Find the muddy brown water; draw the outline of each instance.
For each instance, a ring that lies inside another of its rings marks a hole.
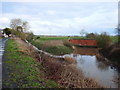
[[[66,55],[63,56],[69,56],[75,58],[77,62],[76,67],[77,65],[77,68],[82,70],[84,75],[86,76],[84,77],[87,77],[95,79],[97,82],[106,87],[114,88],[118,88],[119,87],[120,89],[120,85],[118,83],[118,78],[120,77],[120,73],[117,68],[114,67],[110,65],[106,64],[102,61],[101,60],[97,60],[96,55],[94,54],[98,53],[98,50],[95,48],[84,48],[84,49],[79,47],[75,47],[74,49],[74,53]]]

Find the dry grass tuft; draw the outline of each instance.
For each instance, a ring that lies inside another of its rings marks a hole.
[[[70,64],[74,64],[77,63],[75,59],[71,57],[67,56],[65,56],[64,59],[66,61]]]
[[[103,88],[99,85],[98,85],[96,81],[92,79],[85,78],[83,75],[82,71],[81,71],[74,67],[74,65],[69,65],[68,67],[67,65],[62,73],[62,77],[61,75],[62,79],[60,80],[59,81],[59,82],[63,87],[68,88]]]
[[[46,74],[47,72],[48,78],[49,78],[53,80],[54,80],[54,81],[59,83],[60,87],[65,88],[103,88],[93,79],[85,78],[81,70],[77,69],[74,63],[73,64],[73,59],[70,58],[71,61],[72,59],[71,63],[72,62],[71,64],[66,64],[60,63],[62,62],[58,59],[51,58],[49,57],[44,57],[47,59],[43,60],[41,61],[43,61],[43,65],[45,68]],[[68,58],[70,57],[68,57],[67,60],[69,60]]]

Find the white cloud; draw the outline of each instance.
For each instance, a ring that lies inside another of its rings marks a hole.
[[[70,1],[66,0],[2,0],[2,2],[118,2],[120,0],[68,0]]]
[[[31,15],[25,14],[21,14],[9,13],[3,13],[3,17],[6,17],[10,19],[16,18],[27,19],[31,19]]]
[[[55,11],[49,10],[45,12],[49,15],[55,15],[57,13]]]
[[[78,10],[74,9],[71,9],[73,10],[67,12],[67,11],[63,9],[64,10],[60,11],[56,9],[52,10],[51,8],[47,7],[49,9],[45,9],[45,11],[41,11],[38,7],[39,12],[37,14],[31,11],[31,13],[25,13],[28,11],[26,7],[25,6],[25,10],[23,6],[22,11],[19,7],[21,13],[10,12],[10,13],[5,12],[3,13],[3,17],[1,18],[0,19],[2,22],[1,24],[0,22],[1,27],[8,25],[9,26],[10,19],[15,18],[20,18],[29,22],[31,29],[35,34],[69,34],[79,34],[79,31],[84,28],[84,29],[88,30],[92,32],[96,30],[103,30],[111,28],[115,28],[117,24],[117,9],[109,8],[104,7],[106,6],[101,5],[99,8],[98,6],[96,11],[95,9],[91,14],[90,12],[91,10],[87,8],[81,9],[85,11],[82,12]],[[85,15],[84,16],[84,12],[86,13],[87,11],[87,15]],[[107,6],[109,7],[111,4]],[[78,15],[83,14],[80,16]],[[70,8],[66,9],[69,10],[69,9]],[[73,14],[73,15],[70,14],[74,13]],[[81,7],[76,7],[79,8]],[[16,9],[17,11],[17,8]],[[34,9],[33,10],[34,12]],[[62,16],[63,15],[65,16]]]
[[[3,22],[1,23],[8,23],[9,21],[9,19],[5,17],[1,17],[0,20],[1,21]]]
[[[1,20],[0,24],[0,28],[10,27],[9,26],[10,21],[9,18],[5,17],[4,17],[0,17],[0,22]]]
[[[102,13],[96,12],[91,15],[87,17],[82,18],[78,17],[69,18],[63,19],[57,19],[50,21],[52,20],[43,20],[42,17],[33,17],[30,15],[24,15],[8,14],[4,14],[4,16],[5,17],[1,18],[1,22],[2,20],[4,24],[8,25],[8,21],[9,23],[10,19],[15,18],[20,18],[24,20],[27,20],[30,24],[31,29],[29,30],[31,30],[36,34],[51,34],[49,33],[54,34],[52,33],[57,34],[58,34],[68,31],[66,30],[70,30],[74,29],[75,31],[73,32],[79,33],[80,30],[84,28],[87,30],[94,28],[115,28],[115,27],[117,24],[117,17],[115,20],[115,18],[117,14],[117,10],[113,12],[106,12]]]

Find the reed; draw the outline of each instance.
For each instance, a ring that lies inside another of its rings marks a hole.
[[[64,59],[66,61],[70,64],[75,64],[76,62],[75,58],[73,58],[69,56],[65,56]]]

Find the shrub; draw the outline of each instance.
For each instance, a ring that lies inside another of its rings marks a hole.
[[[111,43],[111,39],[110,36],[105,33],[103,33],[99,35],[96,35],[97,46],[100,48],[103,48],[107,46]]]
[[[30,41],[29,41],[32,45],[36,46],[38,49],[42,49],[43,48],[43,44],[41,42],[37,42],[32,40]]]
[[[25,34],[27,34],[26,40],[27,39],[29,41],[33,39],[34,38],[34,34],[31,32]]]
[[[64,45],[70,48],[72,48],[73,44],[65,40],[63,43]]]
[[[44,51],[51,53],[51,54],[60,55],[68,54],[73,52],[73,49],[65,46],[51,46],[44,48]]]
[[[64,59],[66,61],[71,64],[75,64],[76,62],[75,58],[73,58],[69,56],[65,56]]]
[[[5,28],[4,30],[3,28],[3,33],[4,33],[9,36],[11,33],[11,29],[9,28]]]
[[[27,34],[27,33],[22,32],[14,30],[15,29],[11,29],[12,36],[13,35],[14,35],[21,38],[22,40],[26,40]]]
[[[96,34],[92,33],[87,33],[86,36],[87,38],[94,39],[96,38]]]
[[[40,37],[41,36],[37,36],[36,39],[39,39]]]

